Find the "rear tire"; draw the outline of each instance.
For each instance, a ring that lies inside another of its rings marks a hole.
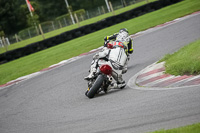
[[[103,75],[99,75],[93,85],[87,93],[87,97],[89,98],[93,98],[101,86],[104,80],[104,76]]]

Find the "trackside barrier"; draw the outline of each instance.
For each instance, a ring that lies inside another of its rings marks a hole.
[[[143,14],[151,12],[175,3],[182,1],[183,0],[159,0],[136,8],[126,12],[110,17],[107,18],[92,24],[86,25],[76,29],[70,30],[72,31],[67,31],[56,36],[46,39],[45,40],[30,44],[24,47],[9,51],[2,54],[0,54],[0,64],[2,64],[19,58],[36,52],[40,51],[59,44],[88,34],[105,28],[122,22],[139,16],[143,15]]]

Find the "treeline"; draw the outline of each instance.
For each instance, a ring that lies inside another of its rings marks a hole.
[[[55,18],[68,13],[66,6],[65,0],[29,0],[31,4],[35,10],[33,13],[33,17],[31,17],[28,9],[25,0],[0,0],[0,35],[1,37],[4,33],[6,35],[10,35],[17,32],[30,26],[33,26],[33,20],[35,24],[36,23],[39,23],[47,21],[54,20]],[[73,12],[74,11],[81,9],[89,10],[95,8],[99,6],[105,5],[105,0],[68,0],[68,2],[72,8]]]

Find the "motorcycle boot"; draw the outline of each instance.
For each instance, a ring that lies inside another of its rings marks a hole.
[[[122,83],[118,82],[117,83],[117,87],[121,89],[123,89],[126,85],[125,81],[121,82]]]
[[[92,79],[92,78],[96,72],[96,68],[90,68],[92,69],[88,72],[90,72],[89,75],[84,78],[85,80],[89,80]]]
[[[116,83],[111,84],[111,88],[114,89],[123,89],[126,85],[126,84],[122,77],[122,74],[117,75],[119,76],[113,75],[112,74],[113,77],[116,81]]]
[[[122,83],[118,82],[113,83],[109,86],[109,90],[112,89],[123,89],[126,85],[125,81],[121,82]]]
[[[89,80],[93,77],[97,70],[96,68],[97,64],[97,60],[93,60],[91,64],[90,70],[89,71],[89,75],[84,78],[85,80]]]
[[[122,77],[122,74],[120,74],[118,75],[117,84],[118,88],[123,89],[126,85],[126,84]]]

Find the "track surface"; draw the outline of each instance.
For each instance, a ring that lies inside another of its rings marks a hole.
[[[0,91],[0,133],[49,133],[53,132],[60,133],[72,132],[83,133],[120,132],[147,132],[165,128],[165,129],[177,127],[200,122],[200,87],[181,88],[181,89],[158,91],[145,91],[132,89],[127,86],[124,90],[115,90],[105,95],[101,95],[91,100],[88,99],[84,94],[87,87],[86,83],[82,78],[88,74],[89,66],[93,55],[89,55],[76,61],[40,75],[28,80],[4,89]],[[171,53],[177,50],[183,46],[199,38],[200,38],[200,15],[198,15],[171,25],[148,34],[143,35],[134,39],[134,52],[131,56],[128,73],[124,74],[124,78],[127,82],[131,77],[139,71],[158,60],[167,53]]]

